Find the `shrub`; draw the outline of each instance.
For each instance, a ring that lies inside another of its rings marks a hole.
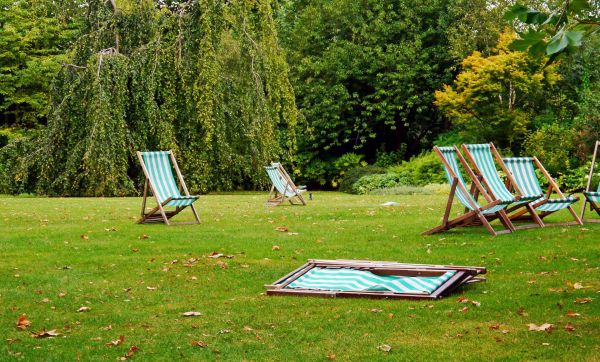
[[[356,167],[347,171],[344,175],[339,184],[339,191],[350,193],[354,193],[353,185],[360,179],[364,176],[378,174],[385,174],[386,172],[385,168],[369,165],[362,167]]]
[[[562,171],[579,166],[579,160],[573,156],[575,153],[575,134],[573,130],[565,128],[555,123],[544,126],[529,134],[526,139],[524,145],[526,155],[537,156],[551,174],[556,174]]]
[[[385,174],[377,174],[364,176],[357,181],[353,186],[353,192],[359,194],[366,194],[375,189],[387,188],[404,185],[408,185],[408,179],[397,174],[393,173],[387,173]]]
[[[409,179],[408,184],[416,186],[422,186],[433,183],[446,183],[446,178],[442,170],[442,166],[437,156],[432,152],[427,152],[414,157],[407,161],[402,162],[400,165],[390,167],[387,171],[401,175]]]
[[[0,148],[0,194],[12,194],[29,193],[34,191],[37,171],[33,158],[35,154],[34,150],[35,148],[33,141],[25,137],[12,139],[6,146]]]

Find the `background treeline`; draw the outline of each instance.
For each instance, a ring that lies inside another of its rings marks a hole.
[[[24,1],[0,0],[0,43],[0,193],[34,192],[57,195],[134,195],[141,178],[134,152],[139,149],[175,149],[189,185],[195,192],[259,187],[266,182],[262,166],[277,158],[287,164],[300,182],[316,187],[363,193],[383,188],[412,193],[412,187],[444,182],[439,163],[430,151],[433,145],[494,141],[504,154],[537,155],[568,191],[583,187],[591,146],[600,136],[600,34],[587,35],[581,47],[547,67],[546,59],[510,49],[515,36],[513,25],[502,18],[513,0],[433,0],[419,3],[411,0],[230,0],[158,1],[46,0]],[[521,3],[542,9],[559,8],[564,1],[528,1]],[[598,16],[599,0],[585,2],[590,16]]]

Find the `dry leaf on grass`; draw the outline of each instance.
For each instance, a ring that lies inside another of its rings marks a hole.
[[[147,239],[150,237],[146,234],[142,234],[139,238],[140,240]]]
[[[380,345],[376,348],[379,350],[387,353],[391,351],[392,347],[391,346],[386,344],[381,344],[383,345]]]
[[[36,333],[32,333],[31,336],[34,338],[50,338],[55,337],[61,335],[55,329],[47,331],[43,329],[43,330],[40,331]]]
[[[276,245],[275,245],[273,246],[272,247],[272,251],[279,251],[280,249],[280,247]]]
[[[189,311],[181,314],[182,316],[186,317],[201,316],[202,314],[201,312],[193,311]]]
[[[25,314],[22,314],[18,319],[17,324],[17,328],[23,330],[24,330],[30,326],[31,324],[31,322],[27,319]]]
[[[275,230],[279,232],[288,232],[289,230],[288,228],[283,226],[278,226],[280,227],[276,227]]]
[[[126,360],[134,356],[135,352],[139,350],[139,347],[135,346],[132,346],[124,356],[120,357],[120,360]]]
[[[199,340],[192,340],[191,342],[191,346],[193,347],[197,347],[204,348],[207,346],[207,343],[203,341]]]
[[[585,297],[587,298],[577,298],[575,299],[575,303],[581,304],[585,304],[591,302],[593,299],[589,297]]]
[[[146,289],[150,291],[154,291],[157,290],[157,287],[153,287],[147,286]]]
[[[566,315],[568,317],[577,317],[581,315],[580,313],[577,313],[571,310],[569,310]]]
[[[106,346],[110,347],[122,345],[121,344],[124,342],[125,338],[122,334],[118,339],[110,341],[111,342],[106,343]]]
[[[368,310],[371,312],[374,313],[380,313],[384,311],[381,309],[373,308]]]
[[[91,308],[84,306],[80,307],[77,311],[78,312],[87,312],[91,310]]]
[[[79,237],[83,240],[89,240],[89,236],[85,234],[83,234]]]
[[[544,323],[544,324],[538,326],[538,325],[531,323],[526,325],[529,327],[529,331],[542,331],[551,332],[553,328],[553,324],[548,323]]]
[[[469,301],[470,300],[462,296],[458,298],[457,301],[459,303],[468,303]]]
[[[465,313],[469,311],[469,307],[466,307],[466,306],[462,308],[458,311],[464,313]]]
[[[329,359],[333,360],[337,357],[336,356],[335,354],[330,354],[326,355],[326,358]]]
[[[253,331],[253,328],[249,326],[244,326],[243,329],[245,331]]]
[[[475,300],[471,301],[471,304],[475,305],[476,307],[480,307],[481,305],[481,303],[477,301],[473,301]]]
[[[138,248],[134,248],[130,250],[133,252],[139,252],[140,249]]]
[[[493,324],[489,326],[489,329],[492,330],[498,330],[500,328],[500,324]]]
[[[59,299],[60,298],[64,297],[68,294],[64,292],[60,292],[58,295]]]
[[[528,316],[528,314],[523,307],[521,307],[517,310],[517,314],[521,316]]]
[[[574,326],[572,324],[568,323],[567,323],[564,328],[566,331],[571,332],[575,330]]]

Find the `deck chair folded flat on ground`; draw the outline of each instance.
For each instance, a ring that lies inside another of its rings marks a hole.
[[[486,273],[486,269],[479,267],[449,266],[417,264],[405,264],[392,262],[349,260],[309,260],[307,263],[271,284],[265,286],[269,295],[319,296],[332,298],[353,297],[407,299],[437,299],[446,295],[463,284],[478,282],[486,280],[476,276]]]
[[[474,176],[468,165],[456,147],[439,147],[435,146],[434,150],[441,160],[444,170],[451,187],[450,193],[441,225],[422,233],[427,235],[459,227],[483,225],[487,229],[489,233],[495,236],[499,233],[506,233],[514,231],[514,227],[508,218],[504,211],[509,203],[498,200],[492,200],[479,182]],[[465,208],[465,213],[457,218],[450,219],[450,214],[455,196]],[[473,186],[470,192],[468,189],[459,166],[459,160],[467,171],[469,171],[473,181]],[[484,206],[480,206],[473,194],[473,189],[483,195],[489,202]],[[495,231],[489,223],[498,218],[504,226],[504,230],[500,231]]]
[[[543,193],[536,195],[524,195],[520,188],[503,162],[501,157],[492,143],[487,144],[463,144],[462,148],[474,169],[476,178],[479,179],[493,200],[500,200],[504,203],[510,203],[511,205],[507,210],[510,219],[515,220],[522,219],[523,213],[519,212],[521,208],[525,208],[530,218],[534,223],[518,227],[517,229],[521,229],[535,227],[543,227],[544,225],[540,217],[539,217],[530,203],[543,197]],[[501,179],[495,164],[494,159],[500,166],[507,178],[507,183],[518,195],[513,195],[505,183]],[[510,214],[516,211],[516,214]]]
[[[293,202],[295,201],[302,205],[307,205],[302,195],[306,190],[305,186],[296,187],[291,178],[280,163],[272,163],[271,165],[265,167],[267,173],[272,183],[269,195],[269,200],[265,203],[269,206],[276,206],[288,201],[293,205],[298,203]]]
[[[581,225],[582,223],[580,219],[572,207],[573,203],[577,202],[579,198],[570,195],[565,197],[556,183],[541,163],[536,157],[514,157],[502,159],[522,193],[526,197],[539,195],[543,192],[537,176],[535,172],[535,166],[540,171],[549,184],[549,188],[544,196],[532,202],[532,207],[539,213],[538,216],[543,219],[545,217],[560,210],[567,208],[575,220],[574,223]],[[550,198],[553,193],[557,194],[560,198]],[[521,215],[525,214],[526,209],[521,209]],[[518,219],[519,214],[517,213],[514,219]]]
[[[186,186],[179,168],[171,150],[167,151],[136,152],[146,179],[144,185],[144,189],[142,206],[140,223],[164,222],[168,225],[173,224],[187,224],[200,223],[199,217],[193,204],[199,197],[190,195]],[[170,223],[169,219],[176,215],[188,206],[192,209],[196,222],[188,222]],[[149,189],[151,190],[158,206],[146,213],[146,204]],[[178,187],[173,174],[173,169],[175,170],[179,183]],[[174,207],[175,209],[171,211],[165,211],[166,207]]]
[[[594,172],[595,165],[597,158],[598,151],[600,150],[600,141],[597,141],[594,148],[594,152],[592,158],[592,162],[589,173],[587,185],[585,190],[583,193],[585,198],[582,209],[581,218],[584,222],[600,222],[600,219],[584,219],[587,204],[589,203],[590,207],[590,211],[595,211],[600,217],[600,182],[596,191],[592,191],[592,184]]]

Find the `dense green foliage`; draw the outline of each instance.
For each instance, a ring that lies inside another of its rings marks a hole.
[[[133,193],[140,179],[135,150],[174,149],[188,185],[194,192],[241,187],[254,187],[264,182],[263,165],[275,159],[289,160],[295,148],[296,111],[293,92],[287,78],[287,65],[278,46],[270,1],[259,2],[199,0],[181,5],[155,6],[151,1],[124,3],[114,8],[109,2],[92,1],[82,34],[73,48],[72,63],[62,68],[53,85],[49,122],[46,133],[38,139],[40,171],[37,188],[40,192],[59,195],[120,195]]]
[[[81,23],[79,5],[82,1],[76,0],[56,2],[46,1],[0,0],[0,128],[13,127],[31,129],[45,123],[45,118],[48,112],[49,86],[62,64],[69,57],[66,53],[69,46],[78,34]],[[7,143],[0,140],[0,147]]]

